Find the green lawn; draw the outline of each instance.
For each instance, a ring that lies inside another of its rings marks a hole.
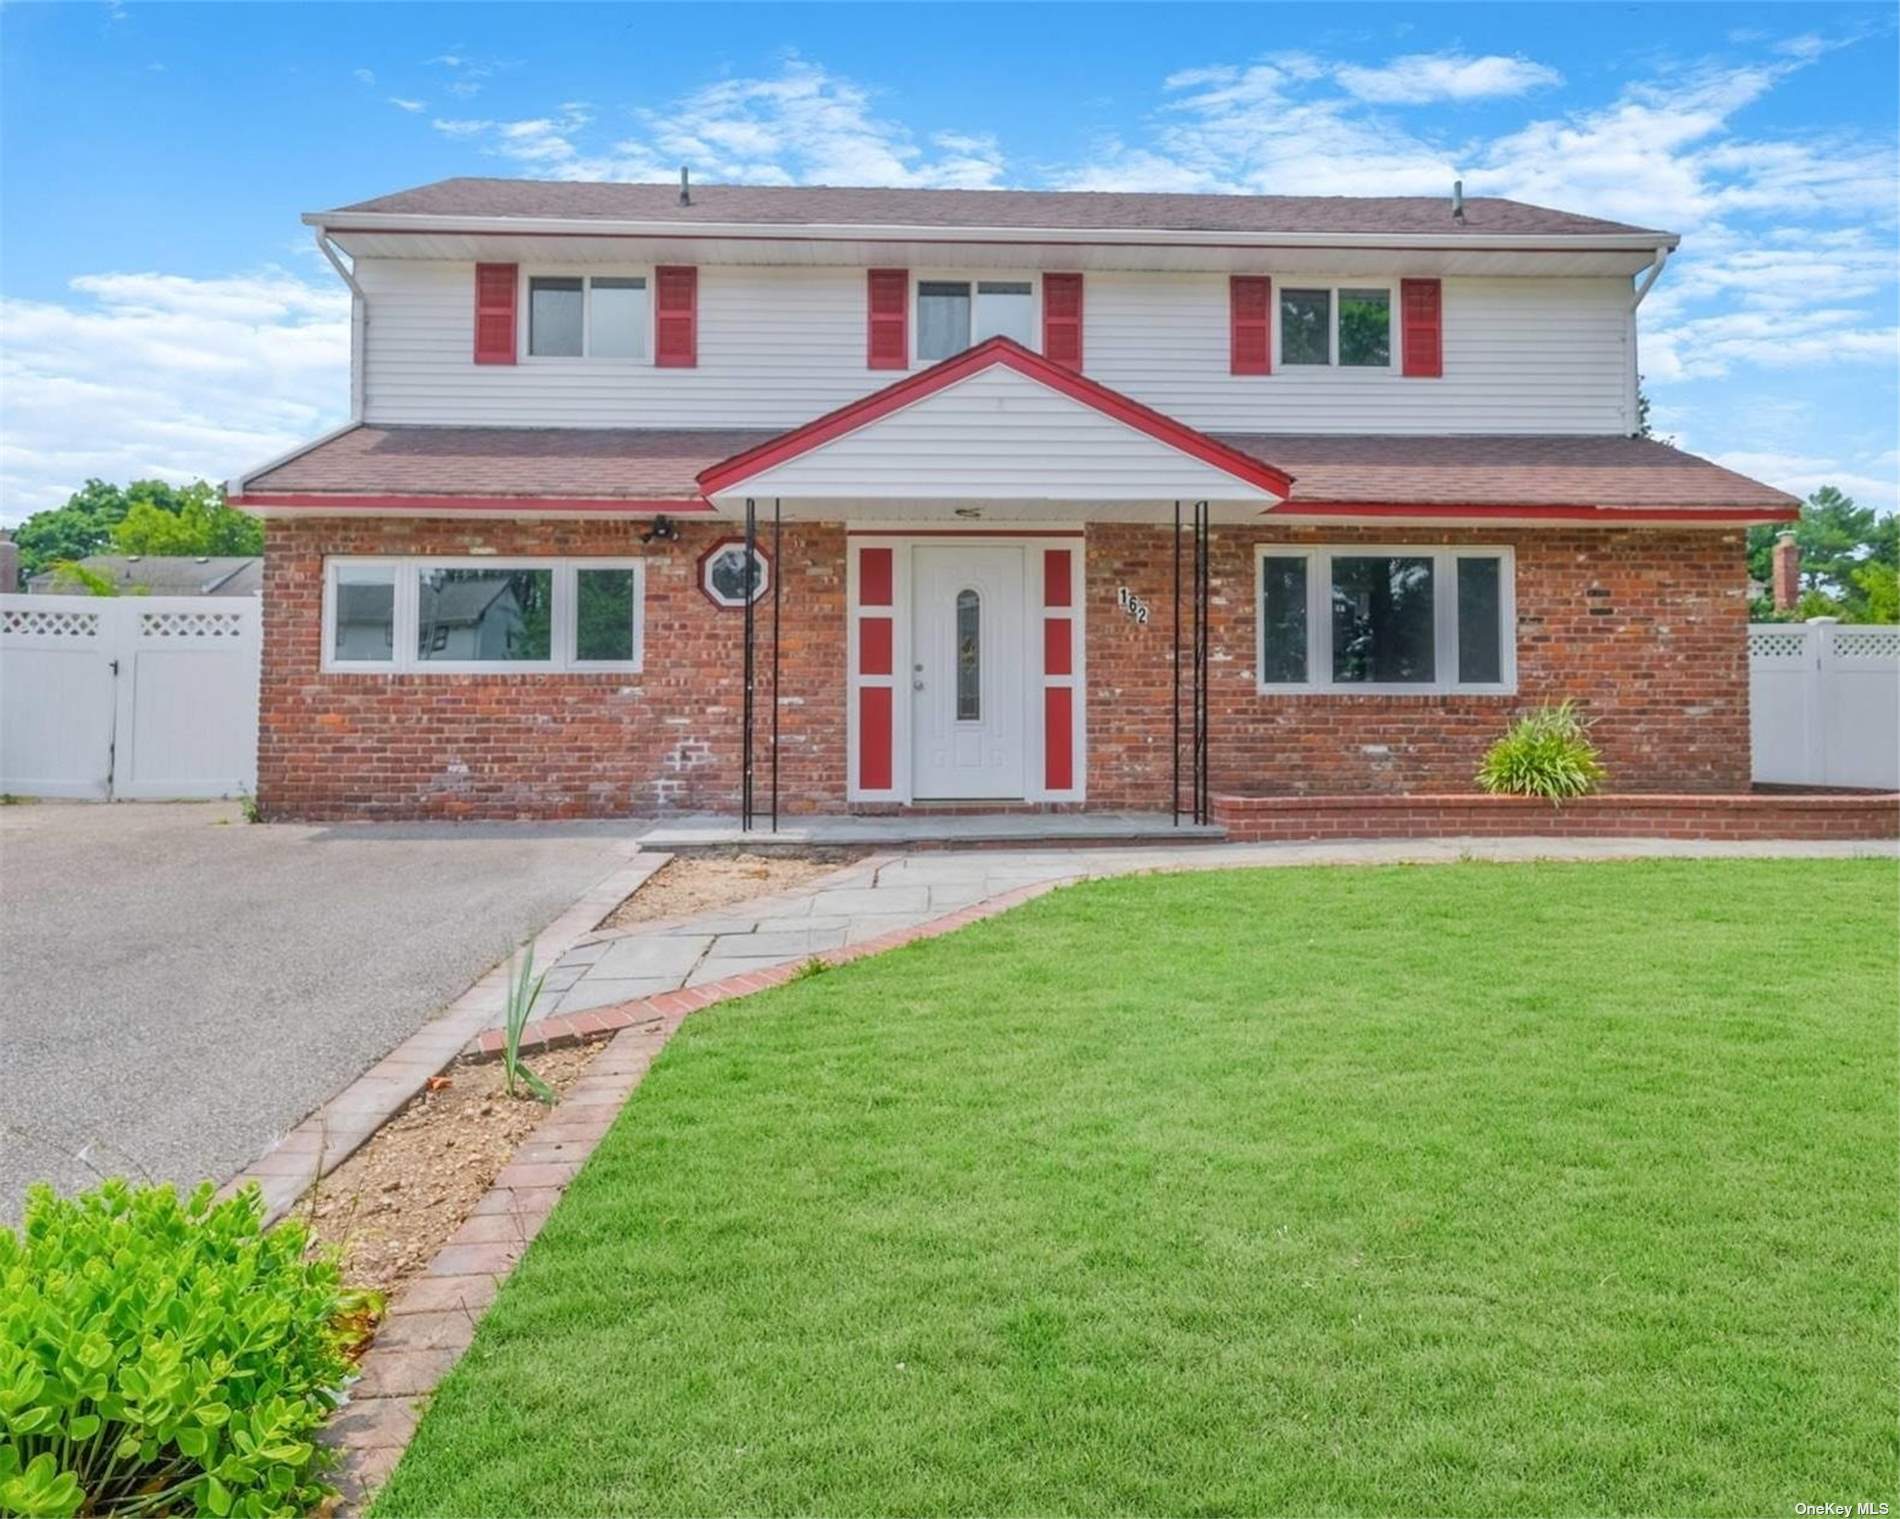
[[[1130,879],[1058,892],[1001,918],[690,1019],[518,1269],[435,1402],[376,1514],[1791,1514],[1797,1501],[1899,1500],[1896,877],[1891,861],[1739,861],[1286,870]]]

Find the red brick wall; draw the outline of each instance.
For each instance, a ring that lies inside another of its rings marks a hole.
[[[630,816],[737,808],[742,615],[714,608],[696,588],[696,558],[730,526],[690,525],[679,543],[641,548],[642,523],[561,521],[468,524],[429,519],[325,520],[268,525],[258,799],[268,816],[305,818]],[[1558,530],[1443,531],[1221,528],[1214,533],[1210,773],[1215,792],[1307,794],[1467,791],[1481,752],[1515,713],[1545,700],[1578,699],[1594,719],[1614,791],[1737,792],[1749,787],[1745,571],[1740,533],[1724,531]],[[1516,549],[1519,691],[1514,697],[1260,696],[1254,691],[1255,542],[1507,543]],[[323,674],[320,669],[322,562],[326,554],[467,553],[480,547],[502,554],[647,555],[645,670],[640,674]],[[1090,806],[1160,809],[1168,807],[1171,539],[1164,529],[1118,525],[1093,528],[1087,538],[1088,785]],[[786,529],[783,592],[781,802],[787,811],[842,811],[846,779],[844,533],[836,524]],[[1151,603],[1150,622],[1136,625],[1115,602],[1122,584]],[[769,727],[770,693],[761,676],[760,735]]]
[[[642,523],[565,521],[465,524],[438,519],[271,521],[266,546],[258,801],[275,818],[627,816],[676,811],[737,809],[743,613],[715,608],[697,588],[696,559],[731,526],[691,525],[676,544],[641,547]],[[324,674],[320,668],[322,569],[325,555],[468,553],[481,548],[503,554],[646,556],[644,672],[636,674]],[[781,800],[787,810],[837,810],[843,806],[845,758],[843,533],[838,527],[787,527],[782,558]],[[759,732],[769,730],[771,691],[761,673]]]
[[[1612,791],[1743,792],[1750,783],[1746,645],[1746,575],[1741,532],[1578,529],[1444,531],[1440,530],[1216,528],[1211,570],[1210,780],[1215,792],[1314,794],[1469,790],[1480,755],[1514,715],[1541,702],[1575,698],[1592,717]],[[1262,696],[1255,691],[1255,545],[1261,542],[1491,544],[1511,545],[1516,555],[1518,691],[1514,696]],[[1089,798],[1094,806],[1156,809],[1169,806],[1169,725],[1172,560],[1168,531],[1120,525],[1093,528],[1087,537]],[[1132,622],[1115,603],[1123,584],[1149,601],[1154,613],[1145,627]]]

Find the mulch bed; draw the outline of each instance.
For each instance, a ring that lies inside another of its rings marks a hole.
[[[431,1258],[468,1217],[520,1143],[550,1111],[531,1096],[508,1097],[502,1064],[456,1064],[390,1119],[361,1148],[308,1193],[294,1214],[309,1223],[318,1243],[341,1249],[345,1283],[390,1292],[425,1270]],[[559,1093],[577,1081],[602,1045],[595,1044],[537,1054],[529,1065]]]

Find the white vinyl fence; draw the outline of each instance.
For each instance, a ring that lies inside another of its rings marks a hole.
[[[261,606],[254,597],[108,597],[0,594],[0,793],[94,799],[202,799],[237,795],[255,789]]]
[[[1789,624],[1750,624],[1749,637],[1752,761],[1755,782],[1900,789],[1900,627],[1813,622]]]

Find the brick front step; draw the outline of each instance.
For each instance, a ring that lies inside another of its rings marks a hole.
[[[1213,813],[1234,843],[1475,836],[1572,836],[1712,840],[1886,840],[1900,837],[1900,793],[1750,793],[1722,794],[1603,794],[1574,799],[1558,807],[1537,798],[1467,794],[1288,796],[1216,795]]]

